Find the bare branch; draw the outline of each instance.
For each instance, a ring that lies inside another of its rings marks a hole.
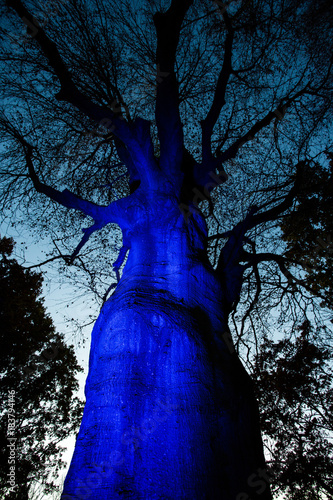
[[[67,254],[62,254],[55,256],[33,265],[23,267],[26,269],[33,269],[39,267],[40,267],[54,261],[54,260],[63,259],[66,263],[71,257],[71,255]]]
[[[289,271],[286,266],[288,261],[283,256],[275,254],[270,252],[256,253],[251,254],[251,253],[244,251],[243,254],[249,262],[245,267],[252,267],[253,265],[257,266],[258,263],[263,262],[273,261],[277,263],[282,273],[289,279],[297,280]]]
[[[291,207],[298,192],[301,184],[303,171],[304,161],[300,161],[296,166],[296,172],[295,181],[293,186],[285,197],[282,202],[268,210],[259,214],[253,215],[252,219],[248,227],[250,229],[260,224],[273,220],[277,219],[280,215]],[[257,207],[258,211],[260,209]]]
[[[249,262],[244,266],[247,268],[254,266],[256,267],[259,263],[264,262],[275,262],[278,266],[281,272],[285,277],[290,285],[292,290],[295,290],[297,285],[326,302],[327,302],[327,298],[321,294],[317,291],[315,291],[307,284],[305,280],[302,280],[293,275],[287,267],[287,264],[302,264],[300,263],[294,262],[287,259],[281,255],[274,254],[269,252],[265,252],[257,254],[256,253],[252,254],[248,252],[244,251],[243,255]],[[288,290],[286,288],[285,292]]]
[[[211,107],[205,119],[201,122],[202,132],[202,151],[203,163],[212,157],[211,144],[211,138],[214,126],[218,119],[223,106],[225,105],[225,97],[227,85],[232,72],[232,47],[234,36],[234,31],[232,27],[231,21],[226,11],[224,11],[223,16],[228,33],[227,34],[225,44],[225,53],[222,68],[217,82],[213,100]]]
[[[246,143],[252,140],[259,132],[270,124],[274,119],[281,118],[285,115],[287,109],[300,97],[308,93],[308,83],[304,88],[295,94],[294,96],[281,101],[277,108],[273,111],[268,112],[262,119],[258,121],[241,137],[234,142],[228,149],[221,153],[218,157],[222,162],[235,158],[240,148]]]
[[[65,207],[71,209],[76,209],[80,211],[84,214],[93,218],[95,222],[92,226],[83,229],[84,235],[82,239],[68,260],[65,256],[61,256],[71,264],[79,252],[88,240],[92,233],[102,228],[110,222],[114,222],[120,224],[123,220],[121,207],[123,203],[122,199],[111,203],[105,207],[90,202],[79,197],[67,189],[60,191],[41,182],[40,181],[34,168],[32,159],[33,147],[15,130],[15,135],[23,147],[26,161],[28,167],[29,175],[37,192],[41,193]]]

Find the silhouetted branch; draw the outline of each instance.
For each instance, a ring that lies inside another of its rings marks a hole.
[[[300,97],[308,93],[309,85],[308,87],[308,83],[304,88],[295,94],[294,96],[281,101],[277,108],[273,111],[268,112],[262,119],[257,121],[245,134],[234,142],[228,149],[221,153],[218,157],[222,162],[235,158],[238,152],[243,145],[248,142],[252,140],[257,134],[271,123],[275,119],[282,119],[285,114],[287,109]]]
[[[37,264],[32,265],[28,266],[24,266],[25,269],[33,269],[47,264],[55,260],[62,259],[66,262],[71,258],[71,255],[67,254],[62,254],[50,258]]]
[[[212,159],[211,142],[211,138],[214,126],[219,118],[222,108],[225,104],[225,97],[227,85],[232,72],[232,47],[234,36],[234,31],[232,27],[231,21],[226,11],[224,11],[223,16],[227,30],[227,34],[225,44],[225,50],[223,64],[216,86],[213,101],[205,119],[201,122],[202,132],[202,150],[203,162]]]
[[[253,216],[249,225],[249,229],[250,229],[260,224],[267,222],[271,220],[275,220],[283,213],[289,209],[292,205],[299,190],[302,181],[303,169],[305,162],[301,160],[296,166],[296,172],[294,184],[290,190],[281,203],[264,212],[253,215]],[[257,208],[257,212],[258,210],[261,208]]]

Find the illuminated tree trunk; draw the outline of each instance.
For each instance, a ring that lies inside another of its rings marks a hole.
[[[104,306],[93,330],[89,372],[86,387],[87,400],[72,462],[65,484],[62,500],[76,499],[113,500],[118,499],[151,500],[157,499],[182,500],[216,499],[221,500],[256,498],[271,499],[265,475],[257,412],[250,381],[225,334],[226,319],[222,310],[223,294],[218,278],[205,256],[206,229],[200,216],[192,217],[187,224],[177,205],[159,203],[138,218],[139,222],[131,228],[129,254],[122,277],[114,293]]]

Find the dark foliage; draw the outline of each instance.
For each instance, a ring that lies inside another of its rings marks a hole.
[[[35,481],[42,483],[46,492],[54,490],[54,480],[65,465],[61,457],[65,449],[57,444],[78,429],[82,411],[82,402],[75,396],[78,386],[76,375],[81,369],[77,362],[73,347],[66,345],[63,335],[56,332],[51,319],[46,312],[41,295],[42,289],[42,275],[25,269],[11,256],[14,245],[12,239],[2,238],[0,242],[1,259],[0,264],[0,313],[1,333],[0,376],[1,384],[0,395],[2,403],[0,417],[1,428],[0,441],[0,481],[3,498],[13,500],[26,500],[30,485]],[[9,469],[8,437],[16,437],[15,446],[15,481],[17,485],[13,493],[9,491],[8,477]],[[10,413],[15,420],[14,429],[9,425],[8,418],[9,391],[14,391],[14,413]]]
[[[273,486],[276,492],[288,493],[287,500],[321,500],[323,491],[329,498],[333,498],[333,383],[332,350],[318,345],[318,340],[308,320],[302,325],[294,339],[290,336],[278,342],[265,338],[260,353],[256,358],[253,376],[256,383],[261,414],[261,427],[266,439],[270,457],[268,461]]]

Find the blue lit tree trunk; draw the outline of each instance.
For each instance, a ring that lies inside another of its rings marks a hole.
[[[89,498],[98,500],[124,498],[142,500],[165,499],[220,499],[250,498],[240,494],[261,492],[260,498],[270,498],[266,481],[259,475],[265,475],[257,413],[249,379],[239,362],[226,335],[226,319],[223,309],[223,292],[217,276],[205,256],[206,231],[202,217],[190,218],[187,224],[175,201],[156,195],[137,205],[136,216],[138,221],[127,233],[131,246],[122,277],[115,292],[104,306],[93,330],[89,371],[86,387],[87,401],[72,463],[65,484],[63,499]]]

